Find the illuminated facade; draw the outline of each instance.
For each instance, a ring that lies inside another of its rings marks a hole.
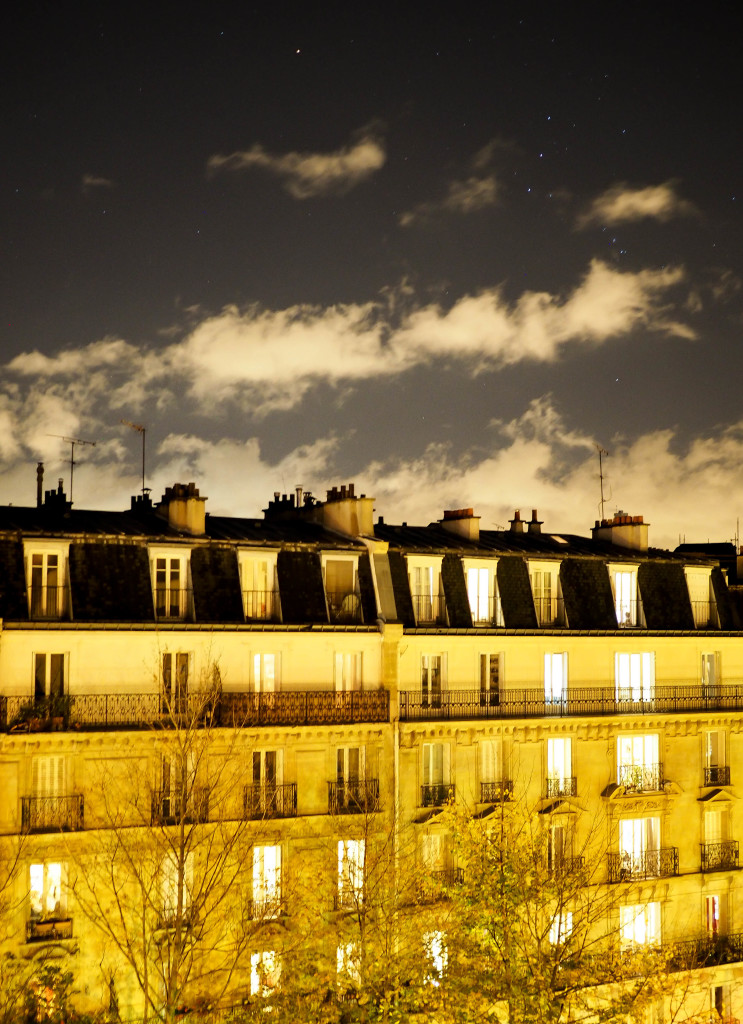
[[[412,837],[404,852],[425,872],[456,877],[457,865],[436,815],[449,800],[485,815],[505,797],[527,801],[550,831],[549,854],[556,866],[579,854],[586,818],[602,829],[602,883],[621,892],[609,927],[620,944],[675,944],[697,966],[689,1013],[743,1017],[743,900],[740,896],[738,787],[743,777],[743,637],[736,606],[721,569],[711,562],[649,549],[642,517],[617,516],[594,527],[591,539],[545,532],[535,513],[504,531],[484,531],[470,509],[451,511],[426,528],[373,523],[372,500],[343,486],[325,500],[276,494],[261,520],[210,516],[192,484],[168,488],[158,506],[138,497],[125,513],[72,510],[60,488],[30,508],[0,508],[0,831],[19,857],[7,916],[6,947],[26,958],[65,957],[86,979],[90,1006],[103,999],[111,978],[100,965],[110,958],[121,1011],[137,1012],[139,990],[76,900],[75,884],[112,820],[107,779],[126,793],[125,773],[136,764],[149,789],[125,823],[143,832],[182,821],[206,828],[220,817],[248,824],[239,884],[249,892],[252,920],[293,919],[294,880],[307,868],[326,880],[328,901],[339,912],[363,897],[365,846],[387,830]],[[188,714],[193,695],[208,685],[219,691],[204,722],[234,770],[223,793],[194,786],[186,812],[178,805],[178,768],[168,747],[173,721]],[[238,983],[257,997],[281,984],[281,939],[268,926],[253,932]],[[165,857],[158,881],[163,933],[180,907],[172,866]],[[445,937],[433,929],[422,936],[430,959],[440,969],[446,960]],[[354,951],[338,945],[338,974],[354,976]],[[187,863],[187,889],[202,872],[196,857]]]

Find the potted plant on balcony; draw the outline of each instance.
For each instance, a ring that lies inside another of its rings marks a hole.
[[[48,723],[48,708],[46,699],[37,700],[31,699],[21,705],[11,726],[11,732],[36,732],[44,730]]]

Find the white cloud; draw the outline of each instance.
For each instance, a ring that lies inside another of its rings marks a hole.
[[[477,153],[471,161],[473,173],[461,180],[456,179],[449,182],[445,195],[439,199],[417,204],[414,208],[401,214],[398,219],[401,226],[406,227],[424,223],[442,214],[469,214],[495,205],[499,199],[500,187],[490,166],[496,146],[494,141]]]
[[[101,176],[90,174],[84,174],[81,183],[81,189],[84,195],[90,194],[97,189],[111,189],[116,186],[113,180]]]
[[[596,347],[636,329],[693,339],[693,329],[672,315],[671,296],[686,281],[682,268],[623,272],[594,260],[572,291],[564,295],[526,291],[514,302],[508,302],[498,287],[458,299],[448,310],[434,304],[417,306],[406,296],[406,310],[395,315],[383,301],[325,307],[296,306],[278,310],[228,308],[197,323],[184,337],[158,350],[138,347],[120,339],[108,339],[48,356],[36,351],[16,356],[5,368],[7,378],[44,381],[46,394],[67,395],[77,408],[127,409],[130,415],[151,399],[163,412],[187,394],[195,411],[209,416],[231,403],[255,416],[295,407],[319,383],[345,388],[372,379],[381,379],[438,362],[457,363],[474,374],[525,361],[553,362],[569,344]]]
[[[650,219],[666,222],[676,217],[696,214],[696,208],[677,194],[675,184],[670,181],[660,185],[633,188],[625,183],[614,185],[592,201],[588,207],[578,218],[576,225],[578,230],[595,224],[611,226],[626,222]]]
[[[354,136],[350,144],[330,153],[305,153],[291,152],[280,155],[269,154],[259,143],[246,151],[240,151],[227,155],[214,155],[207,161],[207,172],[211,175],[223,172],[235,172],[261,168],[279,177],[284,182],[284,187],[294,198],[305,199],[330,193],[344,193],[365,180],[382,168],[386,160],[386,153],[383,143],[375,130],[367,127]]]

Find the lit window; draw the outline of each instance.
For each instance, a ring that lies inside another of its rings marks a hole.
[[[361,966],[359,949],[356,943],[352,942],[337,946],[336,955],[336,967],[339,984],[357,988],[361,982]]]
[[[37,702],[47,697],[62,697],[66,690],[66,667],[68,656],[63,653],[36,653],[33,657],[34,685],[34,695]]]
[[[622,819],[619,823],[620,879],[628,880],[634,877],[658,877],[661,873],[660,826],[660,817],[647,817],[649,818]]]
[[[498,706],[500,702],[501,654],[479,654],[480,706]]]
[[[29,612],[32,619],[59,619],[66,613],[64,577],[65,554],[46,552],[34,552],[28,557],[29,571],[28,585],[29,597]]]
[[[449,777],[450,773],[450,748],[448,743],[424,743],[422,747],[422,806],[443,806],[453,795]]]
[[[162,713],[181,715],[187,712],[190,654],[183,652],[164,652],[162,656],[162,689],[161,693],[162,707]]]
[[[549,940],[552,945],[564,945],[569,939],[572,933],[573,925],[573,916],[572,911],[567,911],[563,910],[555,915],[551,921],[549,933]]]
[[[444,616],[445,603],[441,594],[441,560],[416,563],[414,559],[408,558],[409,581],[416,624],[427,624],[442,621]]]
[[[549,704],[562,703],[567,697],[567,652],[561,653],[544,653],[544,679],[545,701]]]
[[[610,567],[611,580],[613,587],[617,623],[620,628],[631,627],[639,624],[637,594],[637,571]]]
[[[251,995],[262,998],[267,998],[274,994],[280,985],[281,967],[281,962],[276,950],[266,950],[258,952],[251,953],[251,972],[250,991]]]
[[[330,623],[361,623],[363,619],[362,614],[358,576],[357,561],[355,557],[347,558],[324,558],[323,565],[328,614]]]
[[[270,620],[279,618],[279,610],[278,591],[276,579],[276,556],[268,558],[258,558],[250,557],[240,554],[239,566],[245,618],[249,620]]]
[[[615,655],[615,673],[616,701],[624,703],[633,702],[650,701],[655,698],[655,656],[654,652],[632,653],[617,653]]]
[[[617,742],[617,782],[629,792],[658,791],[663,787],[662,769],[659,752],[659,734],[654,734],[620,735]]]
[[[194,856],[192,850],[182,858],[178,858],[174,853],[170,853],[164,860],[162,865],[161,888],[162,920],[164,924],[172,926],[178,918],[180,903],[180,921],[184,923],[190,910],[194,876],[193,869]]]
[[[538,625],[545,626],[562,624],[563,618],[559,579],[559,566],[547,563],[538,563],[529,565],[529,573],[537,621]]]
[[[337,902],[339,907],[352,909],[362,905],[364,898],[365,840],[339,840],[337,848],[338,880]]]
[[[623,951],[627,951],[636,946],[655,946],[660,945],[661,937],[661,913],[660,902],[620,907],[620,946]]]
[[[474,565],[465,563],[465,574],[469,605],[473,625],[492,625],[499,626],[503,624],[501,606],[496,577],[496,565],[494,562],[487,565]]]
[[[188,557],[181,555],[162,555],[153,558],[152,565],[155,614],[158,619],[182,620],[187,618],[189,612]]]
[[[253,887],[252,891],[253,907],[253,918],[273,918],[279,915],[281,908],[281,847],[277,845],[271,846],[257,846],[253,848]]]
[[[362,690],[362,652],[336,652],[334,656],[334,684],[336,692],[350,692]]]
[[[30,863],[29,870],[29,892],[30,914],[32,919],[61,919],[65,917],[65,904],[63,883],[65,875],[64,865],[59,862]]]
[[[277,692],[280,688],[280,655],[276,653],[254,653],[252,660],[252,680],[254,692],[261,692],[268,693]]]
[[[557,797],[574,795],[573,788],[571,750],[571,738],[567,737],[548,738],[547,745],[548,762],[547,797]]]
[[[421,683],[422,703],[423,707],[441,707],[442,697],[442,691],[444,683],[443,679],[446,661],[445,656],[423,654],[421,658]]]
[[[440,985],[441,979],[448,965],[448,952],[444,932],[437,930],[423,933],[423,941],[424,953],[427,964],[427,968],[423,983],[436,987]]]

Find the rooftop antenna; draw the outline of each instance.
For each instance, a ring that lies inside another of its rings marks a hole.
[[[53,434],[47,434],[47,436],[56,437],[71,445],[70,461],[70,504],[72,504],[73,496],[73,481],[75,460],[74,459],[75,444],[95,446],[97,441],[93,441]]]
[[[142,495],[145,496],[149,490],[145,485],[145,454],[146,432],[146,426],[134,423],[125,419],[121,419],[121,423],[140,433],[142,437]]]
[[[603,456],[608,456],[610,453],[597,443],[596,444],[599,460],[600,492],[600,518],[602,522],[605,519],[604,510],[605,501],[604,494]]]

